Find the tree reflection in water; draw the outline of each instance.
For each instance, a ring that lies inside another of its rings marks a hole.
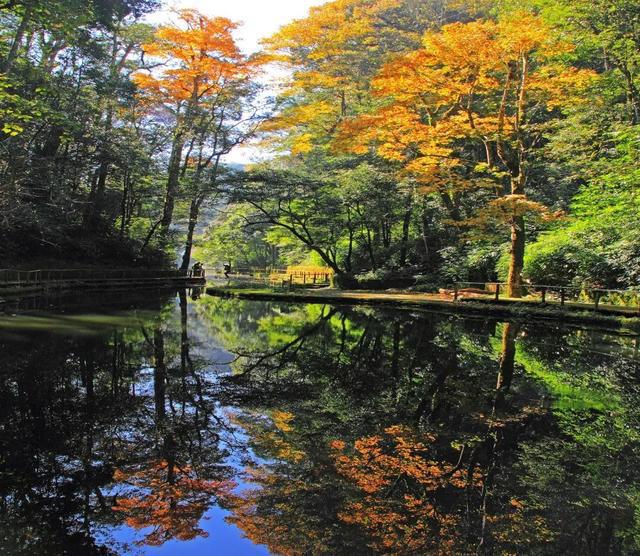
[[[638,550],[636,515],[638,484],[634,469],[639,460],[636,361],[592,349],[602,340],[602,333],[558,328],[543,330],[515,323],[498,324],[386,312],[315,307],[281,309],[259,317],[250,338],[229,328],[230,314],[218,316],[219,304],[210,300],[207,315],[227,325],[227,348],[241,355],[227,384],[227,398],[260,416],[244,424],[254,451],[269,462],[250,467],[246,474],[256,487],[236,499],[231,522],[241,527],[251,539],[283,554],[424,553],[631,553]],[[288,414],[286,430],[272,413],[275,408]],[[614,351],[621,350],[625,340],[615,339],[613,347]],[[261,347],[247,351],[246,344]]]
[[[226,450],[219,445],[223,422],[217,415],[213,382],[206,380],[209,362],[190,355],[187,324],[187,298],[181,294],[177,315],[172,303],[159,310],[129,316],[27,317],[15,321],[16,330],[5,331],[0,338],[1,376],[0,487],[2,510],[0,548],[12,554],[79,554],[128,553],[128,543],[159,545],[171,539],[187,540],[205,534],[200,522],[207,509],[234,486],[229,470],[222,462]],[[116,543],[116,527],[122,522],[142,532]]]
[[[262,303],[210,298],[191,299],[184,293],[162,307],[126,316],[27,317],[0,324],[0,531],[0,549],[13,554],[121,554],[174,541],[201,542],[211,529],[203,521],[216,506],[228,510],[227,527],[237,526],[251,540],[281,554],[358,554],[633,553],[640,552],[638,464],[640,460],[639,370],[631,339],[603,332],[358,308]],[[213,530],[209,545],[223,551],[221,531]]]
[[[210,400],[203,399],[201,382],[195,370],[189,347],[187,299],[185,292],[180,292],[180,349],[179,384],[174,393],[178,399],[168,398],[167,387],[171,387],[166,361],[164,332],[160,323],[155,324],[152,341],[143,329],[146,341],[153,346],[154,428],[156,439],[155,451],[158,459],[151,459],[115,471],[114,480],[127,486],[126,491],[116,498],[112,510],[123,513],[127,525],[136,529],[152,529],[137,543],[159,546],[171,539],[186,540],[209,535],[199,524],[213,502],[229,495],[235,484],[232,480],[213,480],[200,478],[200,472],[205,461],[209,466],[220,458],[216,449],[203,452],[201,431],[207,432],[214,411]],[[189,385],[190,377],[194,382]]]

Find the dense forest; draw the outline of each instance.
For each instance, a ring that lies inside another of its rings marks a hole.
[[[292,21],[263,43],[263,50],[248,56],[233,38],[237,23],[188,10],[175,13],[172,24],[154,27],[147,16],[161,7],[156,0],[8,0],[0,3],[0,146],[0,266],[115,264],[177,264],[187,269],[195,255],[207,265],[264,266],[310,263],[331,267],[342,285],[392,284],[395,276],[416,275],[425,288],[458,280],[505,280],[515,297],[522,282],[628,287],[637,285],[640,266],[640,164],[640,0],[334,0],[312,9],[306,19]],[[231,150],[249,141],[266,155],[266,161],[239,169],[224,162]],[[277,65],[283,81],[275,93],[264,75]]]

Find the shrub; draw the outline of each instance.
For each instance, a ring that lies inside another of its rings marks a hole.
[[[560,285],[573,284],[577,286],[584,285],[597,285],[615,287],[620,271],[614,261],[609,258],[603,250],[601,245],[594,244],[594,236],[588,233],[580,233],[574,230],[560,230],[550,234],[543,234],[537,242],[532,244],[527,248],[525,256],[524,276],[533,283],[539,284]]]

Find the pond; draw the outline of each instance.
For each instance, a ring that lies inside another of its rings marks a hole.
[[[597,329],[456,317],[428,312],[383,310],[367,307],[292,304],[223,299],[182,292],[134,299],[106,295],[91,309],[57,303],[48,311],[26,311],[0,317],[0,552],[19,555],[50,554],[306,554],[640,554],[640,369],[637,337]]]

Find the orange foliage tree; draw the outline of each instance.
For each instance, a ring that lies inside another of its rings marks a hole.
[[[454,209],[457,196],[466,188],[487,188],[494,196],[471,223],[503,222],[511,229],[511,252],[509,274],[510,295],[519,297],[525,244],[525,215],[549,216],[544,206],[529,199],[525,190],[529,167],[535,148],[542,144],[544,114],[577,100],[576,93],[593,77],[591,72],[570,67],[564,61],[572,46],[556,38],[541,18],[525,12],[517,12],[498,21],[485,20],[447,25],[437,32],[426,32],[421,49],[397,57],[385,65],[373,81],[374,94],[379,98],[377,106],[368,113],[344,121],[336,147],[362,154],[374,149],[378,155],[402,165],[405,174],[418,182],[426,193],[438,192],[449,209]]]
[[[316,147],[326,145],[343,119],[361,112],[370,104],[371,80],[389,55],[418,48],[424,29],[439,25],[448,18],[482,13],[490,2],[486,0],[470,3],[461,0],[442,2],[416,2],[404,0],[334,0],[310,9],[308,17],[291,22],[265,41],[265,47],[273,59],[281,62],[293,72],[282,96],[283,109],[263,129],[275,131],[286,131],[286,145],[295,153],[307,153]]]
[[[380,16],[401,4],[401,0],[338,0],[310,9],[309,17],[289,23],[264,43],[273,60],[281,61],[292,73],[292,78],[286,85],[282,100],[282,110],[263,127],[264,131],[287,131],[285,145],[295,153],[307,153],[316,146],[325,144],[341,120],[349,114],[357,113],[367,97],[366,92],[372,69],[376,68],[385,49],[378,35],[381,21]]]
[[[160,27],[156,33],[154,42],[144,45],[145,54],[158,61],[153,68],[135,73],[134,78],[150,108],[160,108],[164,115],[171,114],[173,121],[171,150],[168,164],[166,194],[162,218],[160,222],[162,232],[165,237],[172,221],[175,202],[182,171],[189,162],[194,146],[204,145],[209,134],[214,133],[220,124],[219,118],[224,112],[225,105],[236,101],[236,95],[231,93],[239,83],[244,83],[257,66],[240,52],[231,34],[238,26],[228,19],[220,17],[209,18],[194,10],[182,10],[177,12],[179,24]],[[203,156],[207,164],[216,161],[214,148],[213,156]],[[183,161],[183,152],[187,143],[191,145]]]

